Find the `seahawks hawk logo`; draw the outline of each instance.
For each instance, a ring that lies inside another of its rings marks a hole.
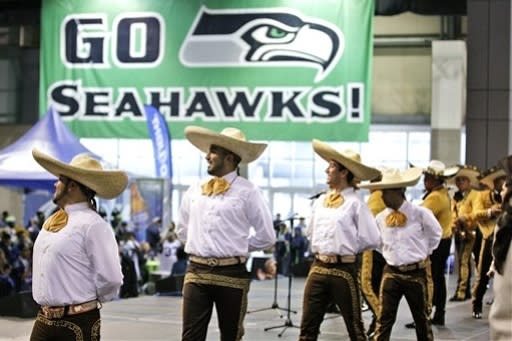
[[[316,18],[308,18],[289,9],[245,9],[213,10],[202,7],[199,12],[181,48],[180,59],[183,64],[192,67],[210,67],[273,66],[277,67],[296,66],[313,67],[318,69],[315,82],[323,80],[336,65],[344,49],[344,37],[341,31],[334,25],[326,21]]]

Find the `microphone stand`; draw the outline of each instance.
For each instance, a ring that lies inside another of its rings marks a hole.
[[[299,328],[299,326],[294,325],[291,319],[290,312],[297,313],[296,311],[291,311],[291,298],[292,276],[292,258],[290,253],[288,265],[288,283],[287,306],[287,317],[284,323],[280,325],[264,328],[264,331],[266,331],[278,328],[283,328],[281,332],[278,335],[280,338],[288,328]],[[293,229],[293,220],[294,220],[293,216],[289,218],[292,227]]]

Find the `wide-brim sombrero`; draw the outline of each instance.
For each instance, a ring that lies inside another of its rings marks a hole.
[[[414,186],[417,184],[423,172],[423,169],[418,167],[413,167],[401,172],[397,169],[393,168],[382,169],[382,180],[377,182],[372,182],[360,184],[358,187],[371,190],[386,189],[402,188]]]
[[[229,127],[224,129],[219,133],[203,127],[195,126],[187,126],[185,129],[185,136],[192,144],[204,153],[208,153],[212,145],[217,145],[234,153],[241,158],[241,163],[249,163],[257,159],[264,151],[267,146],[265,143],[255,143],[247,141],[245,134],[240,129]]]
[[[494,190],[494,183],[495,179],[502,177],[506,177],[507,175],[505,170],[501,167],[493,167],[483,172],[479,181],[483,184],[487,186],[489,189]]]
[[[359,180],[371,180],[377,177],[381,174],[379,170],[375,168],[364,165],[361,161],[360,155],[354,151],[348,150],[341,152],[339,152],[326,143],[313,138],[312,143],[314,151],[322,158],[328,162],[333,160],[339,163],[345,167]]]
[[[32,149],[33,158],[46,170],[57,177],[62,176],[69,178],[89,188],[95,192],[98,197],[109,199],[113,199],[123,192],[128,183],[128,176],[124,171],[118,170],[105,170],[97,160],[86,154],[81,154],[77,155],[67,164],[53,158],[37,149]]]
[[[423,168],[423,173],[431,175],[435,177],[443,180],[448,179],[456,175],[459,170],[459,166],[453,166],[447,167],[442,161],[436,160],[431,160],[427,166]]]
[[[457,165],[459,168],[458,172],[454,176],[447,180],[447,184],[451,185],[455,185],[456,179],[459,177],[465,177],[469,179],[471,187],[476,188],[477,188],[479,184],[479,180],[478,179],[481,174],[480,170],[477,167],[469,165]]]

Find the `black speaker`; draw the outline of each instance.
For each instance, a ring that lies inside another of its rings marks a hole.
[[[24,291],[12,295],[6,296],[0,298],[0,316],[12,316],[26,318],[32,318],[36,317],[39,309],[39,306],[33,299],[31,291]]]
[[[184,275],[173,275],[157,280],[155,283],[155,292],[159,294],[176,295],[181,295],[182,289],[183,289]]]

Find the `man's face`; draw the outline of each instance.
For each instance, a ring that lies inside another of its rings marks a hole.
[[[432,190],[439,185],[439,181],[432,175],[427,173],[424,176],[424,186],[427,191],[431,191]]]
[[[67,178],[62,176],[60,176],[58,180],[55,184],[55,190],[53,196],[53,201],[56,205],[60,206],[59,203],[61,203],[65,196],[66,195],[68,182],[71,181]]]
[[[342,173],[347,170],[344,170],[340,171],[339,169],[339,165],[338,163],[334,161],[330,161],[325,171],[327,175],[326,183],[332,188],[340,185],[343,177]]]
[[[206,159],[208,164],[207,171],[209,175],[217,176],[221,176],[225,175],[225,170],[226,164],[225,160],[227,156],[226,150],[221,147],[215,145],[211,145],[209,151],[206,155]]]
[[[455,183],[458,189],[463,192],[469,189],[471,184],[469,178],[465,176],[457,176],[455,179]]]
[[[382,192],[382,198],[386,206],[387,207],[396,208],[397,205],[398,207],[398,202],[403,198],[402,195],[402,190],[400,189],[383,189]]]

